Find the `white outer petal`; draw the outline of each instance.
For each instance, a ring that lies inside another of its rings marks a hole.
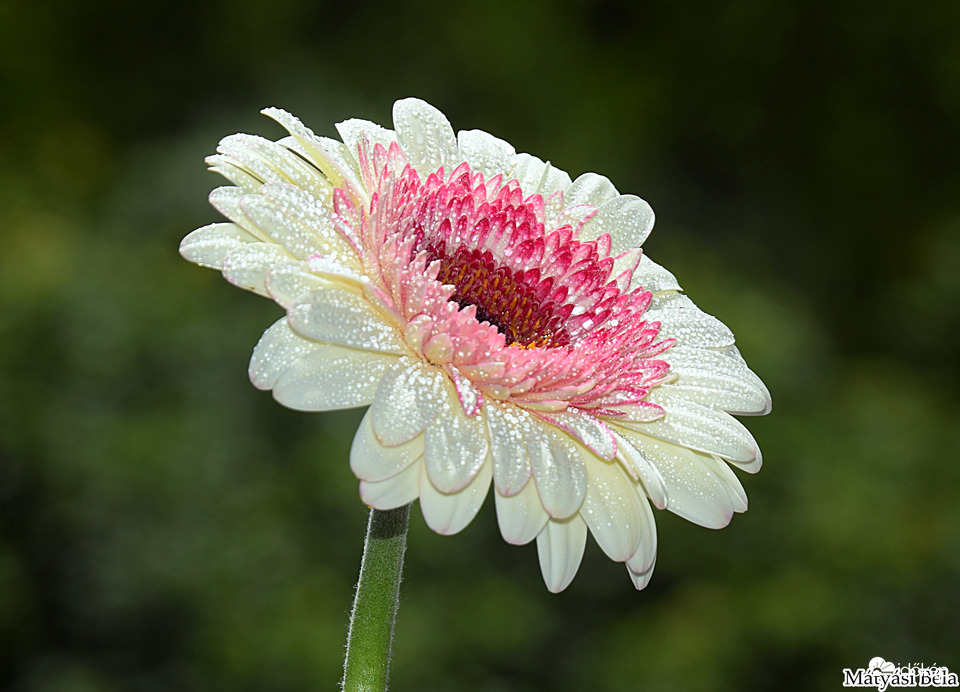
[[[333,344],[321,344],[314,352],[297,360],[279,376],[273,387],[273,396],[278,402],[292,409],[303,411],[322,411],[352,408],[369,405],[375,396],[379,382],[396,357],[341,347]]]
[[[292,328],[307,337],[364,350],[398,354],[403,352],[402,339],[397,330],[385,322],[378,313],[364,298],[346,290],[335,288],[322,288],[303,295],[288,311],[288,318]]]
[[[656,559],[657,545],[657,534],[654,516],[646,497],[641,495],[640,499],[641,511],[641,538],[636,551],[626,563],[636,586],[638,581],[635,577],[645,576],[648,581]],[[636,588],[643,588],[641,585]]]
[[[594,215],[585,223],[578,236],[580,241],[591,241],[605,233],[611,236],[611,255],[617,255],[628,250],[640,247],[654,227],[654,212],[646,201],[634,195],[621,195],[602,204]]]
[[[587,466],[589,481],[587,491],[580,513],[601,549],[612,560],[622,562],[630,558],[636,551],[640,543],[643,523],[641,500],[632,482],[619,464],[595,460]]]
[[[248,244],[258,242],[260,239],[233,223],[215,223],[197,229],[188,234],[181,242],[179,249],[180,254],[186,259],[201,266],[221,270],[225,259],[230,253],[243,247]]]
[[[498,492],[506,496],[515,495],[528,486],[532,471],[525,441],[532,429],[539,425],[528,412],[520,408],[491,401],[484,406],[490,439],[494,482]]]
[[[681,287],[672,273],[652,260],[645,252],[641,257],[640,263],[632,278],[630,290],[642,287],[656,294],[665,291],[680,291]]]
[[[543,505],[552,518],[565,519],[578,511],[586,493],[588,478],[583,458],[577,445],[563,432],[549,431],[542,437],[536,437],[527,440],[528,452],[530,456],[534,480]]]
[[[442,493],[454,493],[460,491],[471,482],[485,464],[490,446],[483,412],[470,418],[464,414],[458,399],[448,393],[442,404],[440,412],[426,428],[424,444],[425,469],[433,485]]]
[[[460,155],[470,166],[472,170],[480,172],[487,178],[506,172],[510,160],[516,153],[514,148],[508,143],[482,130],[462,130],[458,133],[457,138]]]
[[[453,130],[448,120],[438,109],[420,99],[408,98],[395,102],[393,109],[393,118],[398,141],[413,168],[424,178],[438,170],[440,166],[444,166],[446,175],[459,163],[459,152]]]
[[[373,432],[370,409],[365,414],[354,438],[350,452],[350,468],[360,480],[375,482],[383,481],[401,472],[416,460],[423,457],[424,443],[422,435],[404,444],[390,447],[382,445]]]
[[[290,329],[287,319],[283,318],[276,322],[264,332],[254,349],[249,365],[248,374],[255,387],[262,390],[272,389],[280,376],[296,361],[317,351],[321,344],[303,337]]]
[[[708,407],[724,410],[732,413],[748,415],[762,414],[769,411],[771,395],[760,379],[738,358],[732,357],[716,350],[676,346],[663,355],[671,367],[671,371],[680,376],[676,381],[664,386],[665,390],[680,397]]]
[[[733,333],[718,319],[702,311],[687,296],[671,293],[666,293],[655,296],[650,308],[645,313],[646,320],[661,322],[659,338],[675,338],[677,345],[707,348],[725,348],[733,345],[735,341]]]
[[[426,465],[422,466],[420,476],[420,504],[422,513],[428,526],[440,535],[453,535],[465,528],[476,515],[484,501],[490,487],[492,476],[492,468],[490,464],[484,464],[470,483],[460,490],[449,494],[440,492],[433,484],[427,474]]]
[[[554,593],[558,593],[566,588],[575,576],[581,562],[587,537],[587,526],[578,513],[565,520],[550,519],[536,539],[541,570],[547,589]]]
[[[270,296],[265,286],[265,279],[267,274],[272,267],[278,264],[286,263],[293,259],[285,249],[278,245],[263,243],[249,243],[228,254],[224,259],[222,269],[223,275],[230,283],[263,296]]]
[[[407,442],[420,434],[441,411],[444,397],[448,396],[449,381],[445,374],[435,368],[403,356],[383,377],[370,410],[373,429],[380,442],[387,446],[396,446]]]
[[[618,192],[608,178],[599,174],[587,172],[576,178],[564,193],[564,206],[569,207],[584,204],[599,208],[603,204],[617,196]]]
[[[419,495],[419,482],[422,459],[415,461],[399,473],[384,480],[375,482],[361,481],[359,485],[360,496],[365,504],[379,510],[395,509],[416,500]]]
[[[265,278],[265,288],[272,299],[280,305],[287,309],[291,308],[304,295],[314,290],[329,286],[322,279],[308,271],[305,261],[289,261],[274,265],[268,271]]]
[[[362,137],[366,136],[371,146],[380,144],[388,150],[391,143],[396,141],[396,135],[393,131],[367,120],[352,118],[336,124],[336,128],[351,155],[356,159],[358,155],[358,150]]]
[[[496,509],[499,528],[505,541],[515,545],[524,545],[535,539],[539,535],[549,518],[543,507],[539,496],[533,483],[527,483],[520,492],[510,496],[505,496],[499,492],[495,492]]]
[[[622,461],[628,469],[632,469],[638,476],[647,495],[659,509],[664,509],[668,503],[668,494],[664,480],[655,466],[634,447],[629,440],[634,433],[619,427],[614,433],[617,437],[618,447],[617,458]]]

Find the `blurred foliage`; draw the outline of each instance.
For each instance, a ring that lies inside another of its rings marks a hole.
[[[863,667],[872,656],[960,667],[958,391],[960,375],[960,4],[880,2],[653,3],[649,2],[327,3],[303,0],[134,3],[12,0],[0,4],[0,685],[21,692],[332,689],[338,679],[347,617],[366,515],[345,459],[358,412],[310,416],[285,410],[246,382],[246,361],[259,333],[281,314],[277,307],[179,259],[175,249],[184,233],[218,218],[204,196],[218,181],[203,171],[202,159],[225,134],[243,130],[279,137],[278,128],[256,114],[265,105],[287,107],[324,135],[353,115],[388,123],[393,99],[415,94],[441,107],[457,128],[484,128],[571,171],[597,170],[652,202],[661,220],[645,249],[675,272],[693,299],[733,327],[746,358],[774,392],[774,414],[749,422],[769,462],[760,475],[745,479],[752,510],[718,533],[659,512],[660,556],[653,584],[640,594],[591,542],[574,585],[557,597],[542,587],[534,547],[513,548],[500,541],[491,504],[455,539],[433,535],[414,514],[394,661],[394,690],[812,690],[839,687],[842,667]]]

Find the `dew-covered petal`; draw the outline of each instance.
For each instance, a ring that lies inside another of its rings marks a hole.
[[[610,234],[612,253],[616,255],[634,248],[639,248],[648,236],[654,225],[654,212],[646,201],[634,195],[621,195],[613,198],[601,205],[594,216],[589,219],[580,231],[578,238],[583,241],[593,240],[605,233]]]
[[[543,417],[569,433],[595,454],[605,460],[611,460],[615,457],[617,449],[615,438],[606,424],[602,421],[590,415],[571,409],[543,415]]]
[[[423,178],[437,171],[442,165],[449,173],[459,162],[459,152],[453,130],[448,120],[438,109],[420,99],[408,98],[395,102],[393,110],[393,117],[397,138],[411,165]]]
[[[609,179],[604,176],[594,173],[584,173],[578,177],[564,193],[564,206],[569,207],[584,204],[599,208],[606,202],[616,197],[619,193]]]
[[[275,323],[264,332],[253,351],[248,370],[251,381],[258,389],[271,390],[282,373],[298,360],[316,352],[322,346],[317,342],[306,339],[292,330],[284,317]]]
[[[486,463],[468,484],[458,491],[448,494],[437,489],[431,481],[425,464],[420,473],[420,507],[427,525],[433,530],[442,535],[454,535],[467,526],[477,514],[488,492],[492,477],[492,467]]]
[[[403,352],[401,338],[396,329],[384,322],[375,310],[364,298],[346,290],[331,288],[322,288],[303,295],[288,312],[288,318],[293,329],[310,338],[360,349],[398,354]]]
[[[221,270],[226,257],[232,252],[241,248],[248,244],[258,242],[258,238],[247,231],[232,223],[215,223],[197,229],[187,235],[181,242],[179,252],[184,258],[201,266]]]
[[[758,446],[749,431],[729,414],[688,401],[671,396],[664,386],[650,391],[647,399],[665,408],[666,416],[650,423],[624,423],[623,425],[647,435],[692,448],[708,454],[716,454],[724,458],[742,462],[754,461],[758,452]]]
[[[462,130],[458,132],[457,138],[460,155],[469,165],[472,170],[481,172],[485,177],[491,177],[506,172],[511,159],[516,153],[514,148],[508,143],[482,130]]]
[[[533,483],[528,483],[517,493],[507,496],[495,491],[496,509],[499,527],[504,540],[509,543],[517,545],[524,545],[535,539],[544,527],[549,517],[543,507],[539,496]]]
[[[675,277],[671,272],[655,262],[644,252],[641,257],[639,265],[633,275],[631,283],[631,290],[641,287],[655,294],[667,291],[680,291],[681,288]]]
[[[357,158],[361,139],[365,137],[372,147],[379,143],[387,150],[391,143],[396,141],[396,134],[392,131],[377,124],[366,120],[353,118],[336,124],[336,128],[351,155]]]
[[[636,449],[630,441],[636,433],[619,427],[614,433],[618,442],[617,457],[625,466],[629,470],[636,474],[648,496],[658,509],[664,509],[668,503],[668,494],[664,480],[655,466],[641,453]]]
[[[371,404],[380,380],[390,365],[397,359],[393,356],[346,348],[332,344],[321,344],[314,352],[297,360],[280,375],[273,387],[273,395],[278,402],[292,409],[304,411],[322,411],[352,408]]]
[[[641,525],[640,534],[640,540],[636,551],[627,561],[627,568],[637,576],[643,575],[651,571],[656,558],[657,546],[657,535],[654,515],[647,499],[641,492],[639,499],[641,512],[639,516]]]
[[[629,439],[632,445],[654,465],[664,480],[668,493],[667,509],[693,522],[708,528],[722,528],[728,524],[734,512],[734,506],[728,489],[721,478],[712,470],[711,457],[685,447],[640,435],[632,435]]]
[[[536,193],[546,197],[555,192],[565,190],[570,184],[570,179],[567,173],[552,166],[549,162],[545,162],[537,157],[527,153],[522,153],[514,156],[510,163],[509,177],[516,178],[525,198]]]
[[[395,509],[416,500],[419,495],[420,477],[422,458],[409,465],[401,472],[382,481],[361,481],[359,485],[360,495],[363,502],[373,508],[380,510]]]
[[[441,492],[453,493],[461,490],[474,478],[487,459],[489,444],[483,412],[470,418],[464,414],[456,397],[447,396],[442,403],[440,414],[427,426],[425,437],[425,468],[433,485]]]
[[[648,585],[653,574],[656,560],[654,560],[646,570],[636,571],[630,568],[629,561],[627,564],[627,568],[628,574],[634,586],[638,590],[642,590]]]
[[[580,513],[601,549],[613,560],[622,562],[631,557],[636,551],[640,541],[642,525],[640,498],[620,464],[597,462],[588,465],[588,487]]]
[[[490,402],[484,408],[489,432],[494,481],[497,491],[504,496],[513,496],[527,486],[532,471],[525,441],[532,434],[539,434],[538,424],[529,413],[517,407]]]
[[[289,262],[292,258],[281,246],[264,243],[249,243],[229,253],[224,259],[222,269],[223,275],[230,283],[263,296],[269,295],[265,285],[265,279],[268,272],[275,265]]]
[[[665,354],[672,371],[679,376],[675,382],[663,387],[665,393],[669,392],[669,396],[677,396],[701,405],[739,414],[761,414],[769,411],[770,401],[769,392],[757,376],[739,359],[733,358],[715,350],[676,346]]]
[[[380,442],[388,446],[395,446],[408,442],[425,430],[427,426],[442,411],[444,400],[450,396],[450,384],[445,374],[433,367],[403,356],[389,369],[382,379],[370,410],[373,429]]]
[[[683,295],[667,293],[660,297],[655,297],[645,315],[648,321],[659,321],[661,325],[659,333],[660,338],[674,338],[678,346],[691,346],[705,348],[725,348],[733,345],[735,341],[733,333],[718,319],[700,310],[690,299]]]
[[[559,593],[567,587],[575,576],[581,562],[587,537],[587,526],[581,516],[577,514],[565,520],[550,519],[536,539],[541,570],[547,589],[554,593]]]
[[[541,438],[534,437],[526,441],[530,457],[534,480],[543,505],[552,518],[563,519],[577,512],[581,505],[587,489],[587,474],[583,458],[577,445],[566,434],[551,432]]]
[[[423,436],[418,436],[406,443],[395,446],[384,446],[375,436],[371,421],[371,413],[369,409],[365,414],[354,438],[350,453],[350,468],[360,480],[376,482],[384,480],[401,472],[416,460],[423,456],[424,446]]]
[[[290,309],[306,293],[325,287],[322,279],[309,271],[303,261],[289,261],[274,265],[269,269],[265,278],[265,286],[268,293],[273,300],[285,308]]]

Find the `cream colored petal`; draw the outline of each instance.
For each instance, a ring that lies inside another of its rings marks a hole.
[[[657,469],[630,441],[638,433],[618,427],[615,433],[618,444],[617,458],[622,461],[628,469],[632,469],[637,475],[647,495],[660,510],[668,505],[668,492],[663,478]]]
[[[570,180],[568,173],[554,167],[548,162],[543,161],[537,157],[527,153],[522,153],[514,156],[510,164],[507,177],[517,179],[525,198],[536,193],[546,198],[554,193],[569,188]]]
[[[579,233],[578,239],[582,241],[593,240],[606,232],[611,238],[611,255],[617,255],[628,250],[640,247],[654,226],[654,212],[646,201],[634,195],[622,195],[609,200],[599,207],[597,213],[588,220]]]
[[[565,520],[550,519],[536,539],[541,570],[547,589],[554,593],[558,593],[566,588],[575,576],[581,562],[587,537],[587,527],[581,516],[577,514]]]
[[[250,173],[236,161],[224,155],[217,154],[206,157],[205,160],[208,166],[208,170],[218,173],[224,177],[245,192],[253,191],[263,184],[261,180]]]
[[[651,423],[623,423],[624,426],[647,435],[685,446],[709,454],[716,454],[724,458],[742,462],[754,461],[758,452],[758,446],[749,431],[735,419],[728,414],[671,396],[665,387],[657,387],[649,393],[647,399],[665,409],[667,415]]]
[[[208,198],[211,205],[226,217],[263,242],[273,242],[271,237],[260,229],[245,215],[240,207],[240,200],[251,191],[233,186],[223,186],[213,189]],[[258,182],[258,188],[262,186]]]
[[[401,507],[417,499],[419,495],[420,471],[422,464],[422,460],[417,460],[399,473],[384,480],[375,482],[361,481],[359,485],[361,499],[367,505],[379,510],[387,510]]]
[[[423,456],[424,442],[422,435],[404,444],[390,447],[382,445],[373,432],[370,410],[364,416],[354,438],[350,453],[350,468],[360,480],[378,482],[387,479],[401,472],[415,461]]]
[[[637,450],[642,454],[656,467],[663,478],[668,491],[667,509],[693,522],[708,528],[722,528],[728,524],[734,512],[728,488],[720,477],[713,472],[710,456],[683,447],[637,434],[630,439]]]
[[[444,373],[419,361],[404,357],[398,360],[384,376],[370,410],[373,429],[377,437],[384,445],[395,446],[408,442],[425,430],[427,426],[442,411],[444,399],[449,396],[450,382]]]
[[[301,297],[287,314],[292,328],[307,337],[364,350],[399,354],[403,352],[402,339],[396,329],[386,323],[365,299],[349,291],[333,288],[324,288],[313,291]]]
[[[748,499],[745,490],[736,475],[727,463],[719,457],[714,456],[708,461],[704,461],[705,465],[719,477],[727,489],[734,512],[739,513],[746,512],[748,508]]]
[[[436,532],[442,535],[454,535],[467,526],[477,514],[489,490],[492,477],[492,468],[490,464],[485,464],[469,484],[460,490],[449,494],[441,492],[435,487],[428,476],[425,465],[421,468],[420,481],[420,507],[427,525]]]
[[[763,414],[770,408],[770,393],[758,377],[739,359],[731,357],[715,350],[676,346],[662,356],[670,363],[671,371],[678,375],[678,380],[668,385],[664,385],[664,391],[701,405],[743,415]]]
[[[587,489],[587,473],[580,449],[566,434],[551,431],[546,434],[546,440],[528,439],[527,444],[531,462],[534,480],[543,505],[551,517],[558,519],[568,518],[579,510]]]
[[[535,487],[534,483],[527,483],[520,492],[507,497],[499,492],[495,493],[496,509],[499,527],[504,540],[509,543],[517,545],[524,545],[535,539],[544,527],[549,517],[543,507]]]
[[[587,467],[588,477],[588,487],[580,513],[601,549],[613,560],[621,562],[626,561],[636,552],[641,539],[643,523],[641,500],[632,482],[619,464],[594,459]]]
[[[289,261],[275,265],[269,269],[265,278],[265,286],[271,298],[285,308],[289,309],[305,294],[318,289],[329,287],[329,284],[319,277],[307,270],[304,262],[298,261]]]
[[[288,262],[293,258],[281,246],[264,243],[249,243],[228,254],[224,259],[222,269],[224,277],[230,282],[237,286],[265,296],[269,295],[265,286],[265,279],[268,272],[275,265]]]
[[[370,121],[354,118],[336,124],[337,130],[351,155],[356,159],[358,158],[358,149],[361,139],[365,136],[372,147],[379,144],[388,150],[391,143],[397,141],[395,132]]]
[[[592,416],[572,409],[553,413],[544,416],[556,423],[559,427],[572,435],[590,450],[603,459],[612,460],[616,454],[616,441],[607,425],[602,421]]]
[[[666,269],[649,258],[647,254],[643,253],[639,265],[632,278],[630,290],[642,287],[656,294],[665,291],[680,291],[681,288],[673,274]]]
[[[627,561],[627,568],[636,576],[644,575],[649,579],[649,572],[651,572],[656,559],[657,545],[657,534],[654,516],[646,497],[641,491],[639,498],[641,511],[640,517],[641,523],[640,540],[636,551]]]
[[[179,252],[184,258],[201,266],[222,270],[224,260],[230,253],[241,248],[250,243],[260,242],[258,238],[233,223],[215,223],[197,229],[186,236],[181,242]]]
[[[594,173],[584,173],[573,182],[564,194],[564,207],[570,207],[582,204],[587,204],[598,208],[603,204],[617,196],[618,192],[609,179],[604,176]]]
[[[443,165],[448,175],[460,162],[460,158],[455,135],[448,120],[438,109],[419,99],[408,98],[395,102],[393,110],[393,118],[398,141],[411,164],[423,178],[435,172]]]
[[[655,565],[655,558],[654,561],[646,570],[640,571],[635,571],[629,568],[629,563],[627,568],[628,574],[636,589],[641,590],[647,586],[652,577]]]
[[[278,182],[291,183],[301,188],[309,190],[326,186],[326,182],[316,168],[307,164],[300,158],[279,144],[261,137],[247,134],[236,134],[223,138],[218,147],[218,152],[235,165],[263,182]]]
[[[485,177],[490,177],[507,172],[511,157],[515,155],[515,150],[509,143],[481,130],[461,130],[457,136],[460,155],[470,166],[473,171],[481,172]]]
[[[527,412],[517,407],[489,401],[484,408],[490,439],[494,482],[498,492],[505,496],[513,496],[527,486],[532,471],[525,441],[533,434],[539,434],[539,423]]]
[[[372,402],[380,380],[396,357],[341,347],[333,344],[322,344],[314,352],[296,361],[280,375],[273,387],[274,398],[283,405],[296,410],[307,411],[326,411],[366,406]]]
[[[313,230],[304,226],[299,215],[287,214],[273,202],[259,193],[245,195],[240,201],[240,208],[249,220],[277,243],[281,245],[293,256],[299,259],[304,259],[318,253],[322,252],[323,248]],[[264,185],[261,190],[269,187]]]
[[[718,319],[700,310],[690,299],[683,295],[667,293],[655,297],[645,315],[649,322],[657,321],[661,322],[659,338],[675,338],[678,346],[691,346],[705,348],[725,348],[733,345],[735,341],[733,333]]]
[[[296,361],[317,351],[321,345],[314,341],[308,340],[290,329],[287,319],[283,318],[266,330],[255,347],[249,365],[249,375],[253,385],[262,390],[272,389],[280,375]]]
[[[425,429],[425,469],[433,485],[442,493],[454,493],[463,489],[477,474],[488,458],[489,443],[486,425],[482,411],[472,418],[465,415],[456,397],[448,395],[443,401],[440,413]]]

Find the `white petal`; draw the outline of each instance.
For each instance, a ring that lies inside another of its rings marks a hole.
[[[587,526],[578,514],[561,521],[550,519],[536,539],[542,575],[548,589],[554,593],[558,593],[567,587],[578,571],[583,554],[587,535]]]
[[[264,182],[290,182],[298,187],[310,190],[316,187],[324,187],[326,183],[315,168],[306,164],[303,160],[279,144],[261,137],[245,134],[236,134],[223,138],[218,147],[218,152],[242,169]]]
[[[273,387],[274,398],[283,405],[296,410],[307,411],[325,411],[366,406],[372,402],[381,378],[396,357],[345,348],[331,344],[322,344],[312,353],[296,361],[280,375]]]
[[[181,242],[179,252],[184,258],[201,266],[213,268],[218,270],[222,269],[224,259],[232,252],[250,243],[259,242],[258,238],[232,223],[215,223],[197,229],[187,235]]]
[[[652,577],[655,565],[655,559],[646,570],[640,571],[635,571],[630,568],[628,562],[628,574],[637,590],[643,590],[647,585]]]
[[[241,227],[262,242],[272,242],[271,237],[259,229],[243,212],[240,207],[240,200],[251,191],[233,186],[223,186],[214,189],[210,194],[208,199],[212,206],[229,219]],[[257,187],[261,187],[258,182]]]
[[[704,406],[739,414],[753,414],[767,412],[770,404],[770,393],[756,375],[739,359],[733,358],[715,350],[676,346],[665,353],[663,357],[670,363],[671,371],[680,375],[675,382],[664,386],[664,391]]]
[[[465,415],[456,397],[447,396],[440,413],[427,427],[425,434],[425,468],[433,485],[441,492],[452,493],[462,490],[476,475],[487,459],[489,443],[483,412],[471,418]]]
[[[593,240],[606,232],[611,238],[611,254],[616,255],[634,248],[639,248],[648,236],[654,225],[654,212],[647,202],[635,195],[622,195],[614,198],[602,204],[595,215],[588,220],[579,233],[578,239],[582,241]]]
[[[570,179],[567,173],[552,166],[549,162],[545,162],[537,157],[527,153],[522,153],[514,156],[510,164],[509,177],[517,179],[525,198],[537,193],[547,198],[555,192],[565,190],[570,184]]]
[[[660,510],[668,505],[668,494],[663,478],[655,466],[641,453],[636,449],[630,441],[635,432],[619,428],[615,433],[618,444],[617,458],[621,460],[628,468],[632,468],[637,474],[647,495]]]
[[[423,455],[424,445],[423,437],[419,436],[404,444],[390,447],[382,445],[373,432],[370,410],[367,410],[354,438],[350,453],[350,466],[355,475],[362,480],[377,482],[391,477],[401,472]]]
[[[336,128],[348,150],[355,159],[358,155],[358,149],[361,139],[365,136],[372,147],[379,143],[388,150],[391,143],[396,141],[396,134],[391,130],[384,128],[378,124],[366,120],[353,118],[336,124]]]
[[[529,482],[520,492],[510,496],[504,496],[499,492],[495,492],[496,509],[499,527],[504,540],[509,543],[517,545],[524,545],[535,539],[544,527],[549,517],[542,505],[534,484]]]
[[[757,457],[758,447],[752,436],[746,428],[728,414],[677,398],[672,398],[663,386],[649,392],[647,399],[663,407],[667,413],[664,417],[651,423],[623,423],[624,426],[647,435],[736,461],[751,462]]]
[[[719,476],[711,470],[710,456],[676,445],[639,435],[634,435],[629,438],[634,447],[656,467],[663,478],[668,490],[667,509],[693,522],[708,528],[722,528],[728,524],[734,512],[734,507],[727,487]]]
[[[648,321],[660,321],[661,325],[659,334],[660,338],[675,338],[678,345],[708,348],[724,348],[734,344],[734,335],[724,324],[714,317],[702,311],[687,297],[679,294],[665,294],[661,297],[657,296],[645,314]]]
[[[498,492],[506,496],[514,495],[527,486],[532,471],[525,441],[539,425],[528,412],[514,406],[490,402],[485,407],[486,420],[490,437],[494,482]]]
[[[265,331],[253,351],[248,370],[251,381],[258,388],[264,390],[272,389],[280,375],[296,361],[317,351],[321,347],[318,343],[304,338],[290,329],[287,319],[282,318]]]
[[[371,408],[371,420],[375,434],[384,445],[393,446],[405,443],[419,435],[440,412],[444,401],[452,388],[446,375],[435,368],[403,356],[383,377]]]
[[[268,271],[275,265],[289,262],[292,258],[281,246],[264,243],[249,243],[227,255],[224,260],[222,269],[224,277],[233,284],[264,296],[269,296],[264,283]]]
[[[409,98],[396,101],[393,110],[393,118],[398,141],[411,164],[423,178],[437,171],[440,166],[444,166],[446,175],[459,163],[459,152],[452,128],[446,117],[436,108],[419,99]]]
[[[576,179],[564,193],[564,207],[570,207],[582,204],[587,204],[598,208],[604,203],[619,195],[616,189],[607,177],[594,173],[584,173]]]
[[[428,477],[425,465],[420,473],[420,507],[427,525],[436,532],[442,535],[456,534],[468,525],[477,514],[488,492],[492,477],[492,467],[487,463],[469,484],[459,491],[451,494],[443,493],[436,489]]]
[[[252,191],[257,189],[263,182],[240,166],[238,162],[224,155],[217,154],[206,157],[204,162],[208,164],[208,170],[218,173],[226,178],[240,189],[244,191]]]
[[[543,506],[553,518],[561,519],[571,516],[580,508],[587,489],[587,474],[584,462],[577,445],[564,434],[551,431],[545,438],[527,440],[528,452],[531,460],[533,475]]]
[[[360,267],[359,259],[352,245],[339,231],[332,220],[332,204],[330,200],[317,198],[305,191],[289,185],[269,184],[261,187],[258,192],[266,202],[265,209],[258,212],[263,217],[268,213],[278,220],[269,228],[272,237],[289,248],[292,253],[305,257],[318,253],[348,263],[356,268]],[[244,208],[245,198],[239,203]],[[266,224],[258,224],[262,228],[266,229]]]
[[[704,461],[705,465],[709,467],[723,482],[727,489],[734,512],[739,513],[747,511],[748,507],[748,499],[745,490],[736,475],[727,463],[718,457],[713,456],[709,461]]]
[[[486,177],[491,177],[506,172],[511,157],[515,156],[515,150],[509,143],[481,130],[473,130],[465,131],[461,130],[457,136],[460,155],[470,166],[473,171],[481,172]]]
[[[306,294],[289,310],[288,317],[293,328],[307,337],[360,349],[398,354],[403,352],[401,338],[396,329],[386,323],[365,299],[349,291],[332,288],[322,288]]]
[[[272,266],[267,273],[265,280],[266,289],[273,300],[285,308],[291,308],[305,294],[317,289],[327,287],[323,280],[308,271],[303,261],[289,261]]]
[[[614,561],[626,561],[635,553],[640,543],[643,526],[641,500],[632,482],[619,464],[596,461],[588,465],[588,487],[580,513],[601,549]]]
[[[636,551],[627,562],[628,569],[636,576],[646,575],[648,580],[656,558],[657,546],[657,534],[654,516],[646,497],[640,496],[641,515],[641,538]]]
[[[379,510],[395,509],[414,501],[419,495],[419,479],[422,462],[416,461],[399,473],[384,480],[375,482],[361,481],[359,485],[361,498],[365,504]]]
[[[568,409],[568,410],[549,414],[545,416],[555,422],[558,426],[572,435],[598,456],[606,460],[612,460],[616,454],[616,441],[607,425],[602,421],[587,414]]]
[[[645,252],[641,257],[640,263],[632,278],[631,285],[631,290],[641,287],[654,293],[666,291],[680,291],[681,288],[673,274],[663,267],[651,260]]]

